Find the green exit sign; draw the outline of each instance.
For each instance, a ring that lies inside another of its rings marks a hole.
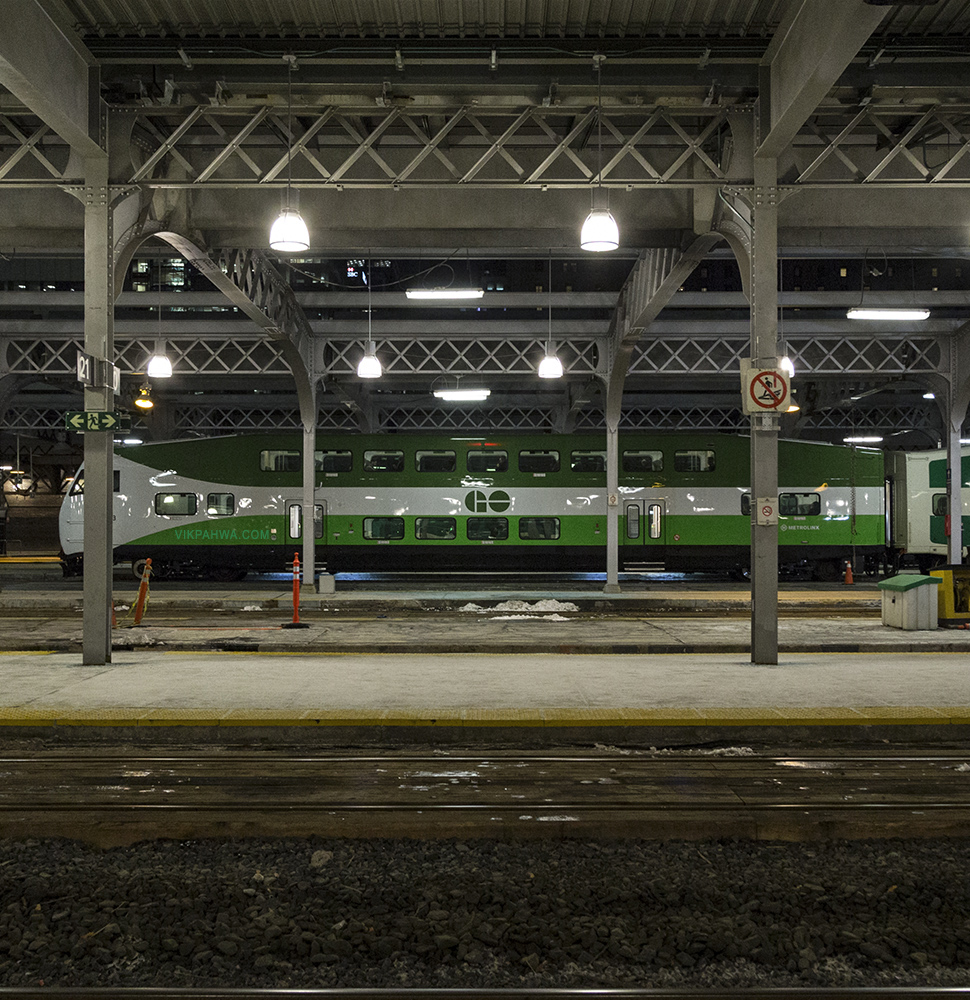
[[[68,430],[79,431],[128,431],[131,427],[131,417],[128,413],[113,411],[76,411],[65,413],[65,425]]]

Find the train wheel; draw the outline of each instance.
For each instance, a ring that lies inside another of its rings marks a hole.
[[[132,561],[131,566],[132,573],[135,578],[140,581],[142,579],[146,565],[146,558],[140,558]]]
[[[208,573],[214,581],[227,583],[239,581],[245,578],[248,572],[244,569],[227,565],[213,565],[208,568]]]
[[[814,580],[822,582],[837,582],[842,578],[841,565],[839,559],[827,559],[817,561],[814,566],[812,576]]]

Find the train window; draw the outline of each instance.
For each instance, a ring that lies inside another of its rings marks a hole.
[[[635,539],[640,537],[640,518],[641,512],[639,504],[633,503],[626,506],[626,538]]]
[[[404,519],[400,517],[364,517],[363,522],[363,538],[383,540],[390,539],[395,540],[404,539]]]
[[[750,516],[751,510],[751,498],[750,494],[742,494],[740,500],[740,508],[742,516]]]
[[[314,452],[314,459],[315,471],[329,473],[348,472],[352,471],[352,452],[348,450],[326,450]]]
[[[83,475],[79,475],[74,481],[70,489],[69,496],[84,495],[84,479]],[[120,482],[121,470],[113,470],[113,492],[120,492],[121,488]]]
[[[302,472],[302,459],[300,451],[277,450],[261,450],[260,455],[260,470],[271,472]]]
[[[432,451],[418,450],[415,455],[415,466],[417,472],[435,472],[450,473],[456,471],[456,453],[452,451],[440,450]]]
[[[639,450],[635,451],[622,451],[621,466],[623,472],[654,472],[663,470],[663,453],[659,451],[652,451]]]
[[[941,516],[945,517],[949,512],[947,494],[934,494],[932,497],[932,516]]]
[[[679,472],[709,472],[715,470],[715,452],[711,450],[683,450],[674,452],[674,471]]]
[[[466,523],[466,532],[468,540],[503,540],[508,538],[508,519],[503,517],[469,517]]]
[[[416,517],[415,522],[415,538],[425,540],[448,540],[456,538],[456,520],[452,517]]]
[[[287,508],[288,518],[288,539],[298,539],[302,537],[302,504],[296,503],[290,503]],[[314,538],[323,538],[323,506],[314,504]]]
[[[603,473],[606,469],[606,453],[601,451],[573,451],[571,454],[571,470],[574,472],[584,472]]]
[[[651,539],[658,539],[662,537],[663,508],[661,504],[650,504],[647,509],[648,527],[648,534]]]
[[[198,495],[194,493],[160,493],[155,495],[155,512],[160,515],[173,516],[187,516],[196,515],[198,508]]]
[[[206,514],[215,516],[232,515],[235,507],[234,496],[232,493],[208,493],[206,501]]]
[[[821,502],[819,493],[780,493],[779,498],[779,514],[783,516],[815,516],[821,514]]]
[[[404,451],[383,451],[365,451],[363,458],[363,467],[365,471],[394,472],[402,472],[404,468]]]
[[[560,453],[556,450],[525,450],[518,453],[518,468],[520,472],[529,473],[552,473],[560,471]]]
[[[470,473],[504,472],[508,471],[508,453],[504,450],[488,449],[468,450],[466,461],[466,469]]]
[[[558,539],[560,535],[560,523],[558,518],[552,517],[521,517],[519,521],[519,538],[525,540],[537,540]]]

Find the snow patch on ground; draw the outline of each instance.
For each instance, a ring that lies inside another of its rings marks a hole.
[[[564,616],[557,614],[546,615],[524,614],[512,614],[510,615],[504,615],[492,616],[490,620],[527,620],[529,619],[547,621],[569,621],[570,619]]]

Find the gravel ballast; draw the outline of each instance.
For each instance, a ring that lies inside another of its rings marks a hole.
[[[908,985],[970,985],[970,839],[812,843],[581,841],[540,842],[363,840],[313,841],[158,842],[102,851],[65,841],[4,842],[0,847],[0,986],[85,986],[420,987]]]

